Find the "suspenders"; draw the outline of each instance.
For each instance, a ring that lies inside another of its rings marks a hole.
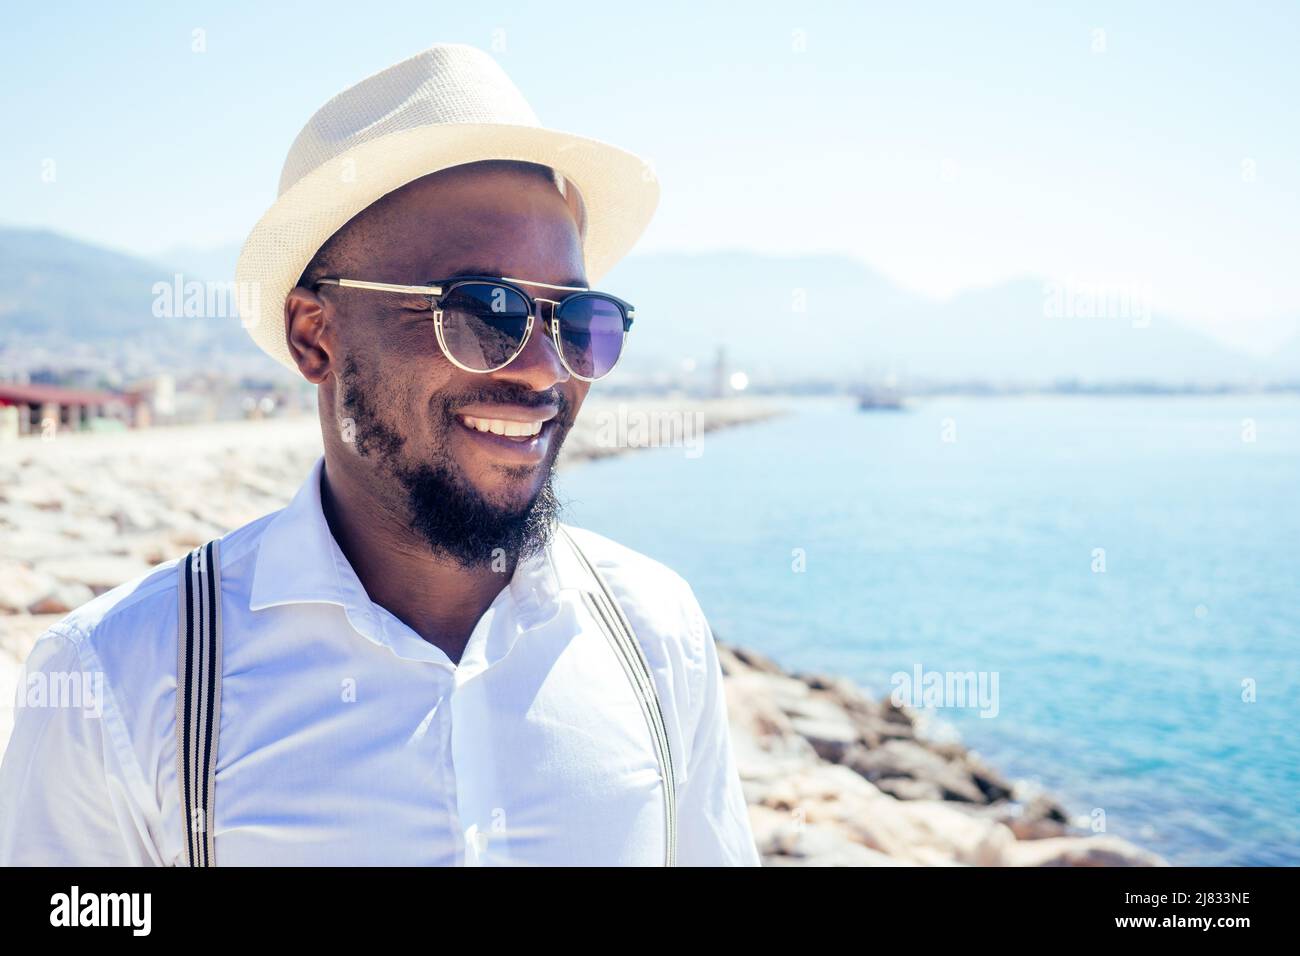
[[[594,586],[582,590],[583,599],[601,627],[623,666],[637,696],[648,724],[660,766],[665,806],[666,866],[675,866],[677,836],[675,778],[669,742],[655,684],[647,660],[627,618],[604,578],[582,550],[565,525],[559,523],[557,537],[562,538],[570,547],[579,567]]]
[[[177,773],[184,827],[187,863],[193,867],[215,866],[212,828],[221,694],[221,599],[219,540],[213,540],[191,552],[178,567],[178,644],[176,722]],[[654,680],[643,651],[624,612],[606,582],[563,523],[558,525],[555,542],[563,541],[574,559],[573,567],[586,579],[581,592],[585,605],[600,626],[623,667],[644,713],[660,765],[665,807],[665,866],[675,866],[677,835],[675,778],[669,741]]]
[[[213,866],[213,833],[214,783],[220,715],[221,687],[221,602],[219,540],[213,540],[191,552],[179,567],[178,582],[179,609],[176,720],[177,769],[186,843],[186,855],[189,866]]]

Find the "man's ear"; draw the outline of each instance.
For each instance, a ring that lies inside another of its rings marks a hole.
[[[292,289],[286,299],[284,308],[287,342],[290,352],[302,375],[313,384],[320,384],[328,375],[332,367],[332,358],[326,332],[328,324],[325,313],[325,303],[314,291],[301,286]]]

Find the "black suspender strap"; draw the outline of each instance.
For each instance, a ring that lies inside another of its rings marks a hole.
[[[595,586],[582,590],[583,599],[609,640],[631,683],[646,717],[660,766],[665,799],[666,866],[675,866],[677,835],[675,778],[669,741],[655,682],[643,650],[624,612],[606,581],[563,524],[558,524],[558,533],[567,543],[581,568]]]
[[[186,855],[189,866],[214,866],[212,823],[215,793],[215,771],[220,720],[221,682],[221,598],[219,540],[213,540],[191,552],[179,566],[178,583],[179,610],[176,721],[177,771],[186,840]]]

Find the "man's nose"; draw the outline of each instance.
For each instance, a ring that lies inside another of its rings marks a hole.
[[[549,323],[543,321],[543,317],[553,317],[554,304],[546,300],[538,300],[537,313],[534,317],[534,326],[528,342],[522,352],[504,368],[493,374],[498,377],[518,382],[534,390],[542,391],[569,380],[570,374],[562,362],[549,329]]]

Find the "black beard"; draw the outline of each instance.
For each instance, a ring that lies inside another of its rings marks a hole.
[[[443,445],[435,459],[409,467],[400,460],[406,438],[383,420],[369,396],[384,390],[366,382],[353,356],[347,357],[342,377],[342,414],[353,419],[355,444],[359,456],[376,458],[404,489],[410,529],[425,541],[434,555],[452,560],[467,571],[489,564],[499,572],[546,549],[560,515],[560,503],[553,488],[554,464],[567,430],[556,436],[542,487],[524,507],[512,510],[492,504],[461,473],[444,447],[450,428],[457,427],[451,408],[468,400],[505,401],[528,405],[537,404],[526,392],[507,395],[485,389],[480,397],[459,395],[442,401]],[[560,395],[557,422],[567,421],[567,404]]]
[[[539,552],[549,543],[559,512],[559,502],[553,487],[553,468],[537,494],[522,511],[512,512],[491,505],[479,492],[442,466],[423,465],[415,469],[399,472],[398,477],[407,493],[407,501],[412,515],[411,528],[424,539],[435,553],[453,560],[464,568],[469,569],[492,563],[495,570],[505,570],[513,560],[519,561]]]

